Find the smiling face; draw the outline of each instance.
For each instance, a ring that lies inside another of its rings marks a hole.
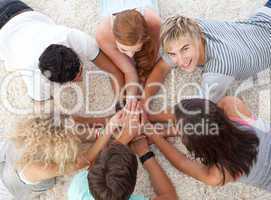
[[[171,58],[173,62],[184,70],[188,72],[193,72],[196,68],[200,61],[200,54],[201,56],[200,46],[201,44],[200,39],[195,39],[190,36],[187,34],[183,36],[177,40],[170,41],[167,48],[166,52]]]
[[[131,58],[133,58],[133,57],[135,54],[136,53],[140,51],[141,51],[142,47],[143,47],[143,43],[137,43],[136,45],[130,46],[125,45],[120,43],[121,42],[116,41],[116,44],[119,51],[124,54]]]

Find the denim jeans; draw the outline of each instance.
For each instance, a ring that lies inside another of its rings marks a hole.
[[[271,8],[271,0],[267,0],[269,1],[264,5],[267,7]]]
[[[13,17],[20,13],[21,13],[24,11],[28,11],[32,10],[31,8],[24,3],[18,0],[0,0],[0,29]]]

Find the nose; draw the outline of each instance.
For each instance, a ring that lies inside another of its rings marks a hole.
[[[135,52],[126,52],[126,55],[131,58],[134,56]]]
[[[177,58],[177,62],[176,62],[179,67],[182,67],[184,64],[184,60],[182,56],[180,55],[178,55]]]

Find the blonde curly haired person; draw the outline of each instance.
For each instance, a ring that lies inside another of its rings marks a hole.
[[[2,183],[1,188],[4,187],[9,194],[8,196],[17,199],[25,200],[31,199],[35,196],[39,196],[42,192],[52,188],[56,183],[56,178],[60,176],[70,174],[89,165],[106,145],[111,137],[111,128],[108,127],[121,115],[117,113],[116,115],[112,117],[107,126],[105,127],[104,132],[97,137],[97,130],[89,133],[92,136],[90,140],[96,141],[90,145],[84,145],[80,135],[73,131],[71,127],[65,127],[66,119],[61,117],[60,123],[56,124],[53,117],[36,117],[31,119],[27,119],[20,122],[14,132],[1,141],[0,149],[0,179]]]

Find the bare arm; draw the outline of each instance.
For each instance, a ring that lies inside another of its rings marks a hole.
[[[158,163],[155,158],[152,158],[150,159],[143,164],[144,168],[148,171],[151,181],[153,188],[154,186],[154,191],[155,191],[157,195],[154,199],[155,200],[177,200],[177,195],[173,185],[170,180],[169,178],[161,167]]]
[[[137,72],[131,61],[130,61],[128,57],[123,54],[118,50],[114,41],[114,37],[111,29],[110,28],[110,18],[108,18],[103,21],[97,28],[96,37],[97,43],[98,41],[99,46],[102,50],[113,62],[120,70],[124,75],[125,83],[125,84],[134,83],[138,83],[138,77]],[[129,87],[127,93],[129,95],[136,95],[137,93],[137,88],[135,87]]]
[[[236,97],[226,96],[219,101],[217,105],[225,112],[228,117],[239,118],[247,118],[247,120],[251,120],[253,117],[252,113],[250,112],[248,108],[244,103],[243,101]]]
[[[164,81],[166,77],[170,70],[170,66],[162,59],[160,58],[158,63],[155,65],[153,70],[149,76],[146,82],[144,91],[145,93],[145,101],[150,97],[156,94],[160,88],[161,87],[157,85],[161,85]]]
[[[97,57],[93,62],[99,67],[103,70],[109,73],[114,77],[112,81],[112,85],[116,93],[119,94],[120,90],[124,85],[124,78],[122,73],[119,68],[115,66],[109,58],[101,51]]]
[[[98,155],[102,149],[106,146],[110,139],[112,134],[110,128],[108,127],[106,127],[104,132],[103,135],[100,135],[93,146],[86,152],[82,155],[86,160],[90,163],[95,160]],[[85,166],[78,166],[79,169],[84,167],[88,165],[88,163],[86,163]]]
[[[107,117],[84,117],[76,115],[74,115],[72,116],[75,122],[78,123],[86,124],[90,126],[90,127],[101,126],[105,126],[106,122],[110,119],[111,116]]]
[[[151,158],[144,162],[143,167],[148,171],[152,185],[157,196],[153,199],[156,200],[173,200],[177,199],[177,195],[173,185],[170,180],[169,178],[159,164],[153,156],[152,158]],[[135,153],[139,156],[142,156],[148,152],[149,152],[149,146],[148,146],[146,138],[142,138],[132,143],[131,147]]]
[[[192,177],[200,181],[212,186],[217,186],[221,184],[223,176],[222,175],[220,171],[216,166],[210,167],[208,167],[196,161],[194,161],[186,157],[186,155],[181,152],[180,152],[171,145],[163,138],[159,136],[155,135],[152,135],[151,138],[155,144],[170,162],[173,166],[187,175]],[[226,177],[226,182],[230,182],[232,180],[228,177]]]

